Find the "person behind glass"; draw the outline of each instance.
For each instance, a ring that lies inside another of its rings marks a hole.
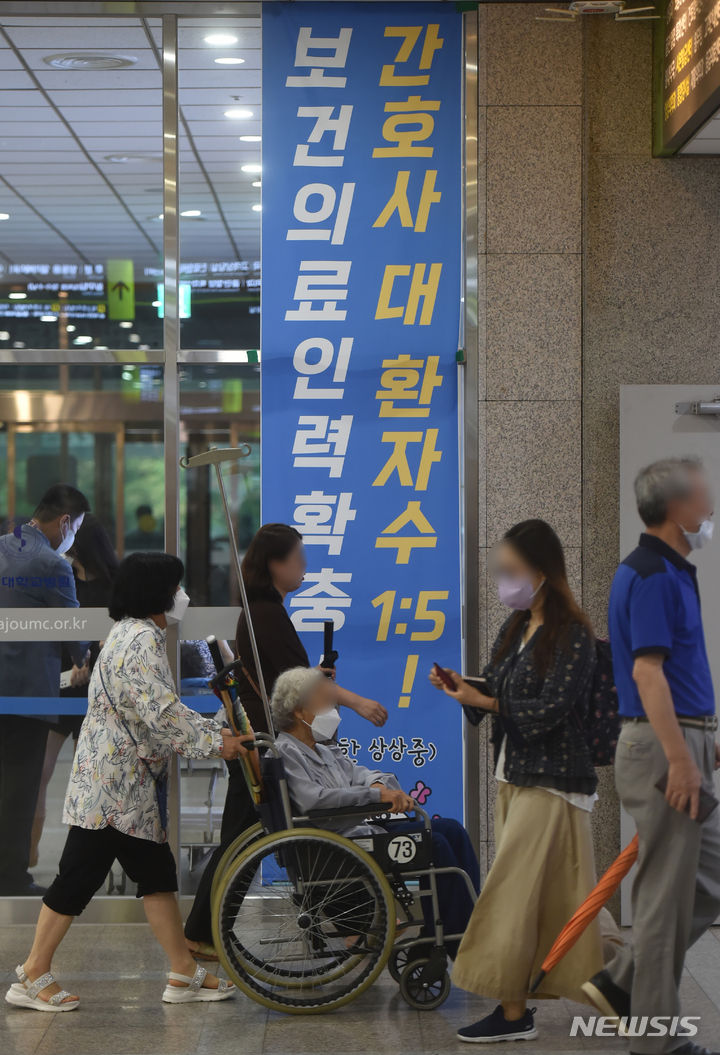
[[[51,973],[52,957],[76,916],[80,915],[105,880],[116,858],[136,887],[151,927],[170,962],[170,976],[162,1000],[173,1003],[224,999],[234,994],[234,987],[197,967],[185,944],[177,897],[177,869],[167,841],[167,782],[169,761],[174,753],[193,758],[237,758],[247,737],[234,737],[214,721],[187,708],[177,696],[166,654],[167,620],[179,620],[187,606],[187,594],[179,588],[184,568],[179,558],[162,553],[136,553],[124,559],[117,572],[108,609],[115,622],[103,646],[90,678],[87,714],[82,725],[66,795],[63,820],[70,827],[56,877],[44,897],[30,954],[16,970],[17,980],[6,993],[7,1003],[38,1010],[68,1011],[78,1006],[78,998],[59,988]]]
[[[0,537],[0,609],[76,608],[78,603],[70,567],[62,555],[70,549],[90,507],[87,498],[73,486],[58,483],[46,491],[28,523],[18,524],[12,532]],[[44,763],[49,724],[58,718],[50,715],[34,716],[30,706],[27,713],[20,715],[0,714],[0,896],[25,896],[43,894],[45,889],[35,884],[29,871],[32,830]],[[2,673],[2,695],[9,697],[41,697],[58,699],[61,670],[61,641],[0,642],[0,669]],[[88,647],[82,642],[70,642],[67,647],[80,667]]]
[[[481,692],[450,670],[456,688],[449,690],[433,672],[432,683],[460,702],[475,725],[487,714],[493,715],[492,740],[498,785],[495,815],[496,856],[459,949],[452,976],[458,987],[501,1001],[490,1015],[457,1033],[460,1041],[481,1042],[535,1038],[534,1011],[527,1008],[528,989],[554,939],[596,882],[591,822],[597,780],[582,727],[587,714],[596,660],[595,642],[589,620],[575,600],[568,584],[562,544],[553,529],[541,519],[519,523],[506,533],[495,554],[498,596],[514,613],[503,623],[483,675],[487,690]],[[540,987],[537,997],[565,997],[583,1002],[581,983],[604,964],[600,924],[595,920]],[[611,933],[616,930],[608,913],[604,921]]]
[[[81,608],[107,608],[113,581],[119,564],[111,539],[97,516],[89,512],[84,518],[67,555],[71,560],[77,599]],[[42,835],[46,814],[46,794],[60,751],[68,736],[77,741],[84,714],[65,714],[58,716],[57,723],[49,729],[45,754],[45,758],[33,825],[30,858],[30,868],[37,864],[39,856],[39,843]],[[60,689],[60,698],[87,700],[89,678],[100,650],[100,642],[91,642],[83,667],[78,667],[68,646],[62,645],[61,670],[70,674],[70,686]]]
[[[290,525],[271,523],[261,527],[252,540],[242,562],[242,571],[266,689],[269,695],[279,675],[290,668],[311,666],[307,653],[284,605],[285,597],[301,586],[307,568],[301,534]],[[186,922],[186,935],[190,947],[201,958],[216,958],[212,945],[211,904],[212,882],[218,862],[228,844],[259,819],[238,762],[229,767],[229,781],[221,828],[221,839],[202,876],[191,911]],[[239,673],[238,695],[255,732],[268,732],[253,659],[245,613],[241,612],[237,626],[236,649],[245,669]],[[335,684],[337,703],[354,711],[377,726],[382,726],[388,718],[386,709],[378,702]]]
[[[663,1016],[668,1023],[682,1014],[679,985],[687,949],[698,940],[720,915],[720,809],[700,820],[700,794],[714,795],[714,770],[720,766],[715,697],[705,641],[696,568],[687,558],[713,537],[713,499],[702,463],[696,458],[672,458],[653,463],[638,474],[635,485],[638,512],[646,528],[637,546],[620,565],[612,584],[609,607],[610,636],[622,726],[615,758],[615,781],[620,801],[636,823],[639,842],[638,864],[632,891],[632,943],[617,951],[610,963],[583,987],[604,1015]],[[706,1049],[675,1035],[647,1035],[633,1038],[631,1052],[712,1055]],[[664,794],[656,786],[665,777],[667,781]]]

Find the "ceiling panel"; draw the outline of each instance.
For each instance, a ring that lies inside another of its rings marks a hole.
[[[0,211],[10,212],[11,220],[0,223],[0,254],[19,264],[30,257],[64,263],[82,258],[101,263],[109,254],[131,256],[139,269],[158,266],[157,251],[162,239],[162,180],[161,77],[156,49],[161,39],[160,20],[133,18],[0,18]],[[180,208],[202,210],[202,220],[182,219],[182,246],[186,260],[258,259],[260,243],[260,215],[250,207],[260,199],[260,190],[250,185],[258,178],[241,172],[241,165],[260,160],[260,144],[241,142],[241,134],[260,134],[260,5],[248,3],[244,17],[179,20],[179,93],[182,116],[180,151]],[[102,71],[53,69],[44,61],[47,56],[65,52],[129,56],[136,60],[131,67]],[[211,32],[232,32],[239,40],[230,47],[213,47],[204,40]],[[223,111],[239,106],[254,110],[251,120],[226,119]],[[213,59],[228,56],[242,57],[242,66],[220,66]]]

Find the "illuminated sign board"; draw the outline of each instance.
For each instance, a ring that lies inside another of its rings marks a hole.
[[[668,0],[663,21],[658,21],[655,46],[656,106],[656,154],[671,154],[676,152],[720,106],[720,0]]]

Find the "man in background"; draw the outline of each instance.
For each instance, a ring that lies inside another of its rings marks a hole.
[[[635,483],[638,512],[646,527],[638,546],[620,565],[611,588],[609,617],[610,635],[622,726],[615,761],[616,786],[622,804],[636,823],[639,839],[638,867],[632,894],[633,922],[632,943],[619,948],[610,965],[582,987],[602,1012],[636,1020],[658,1016],[667,1028],[664,1036],[653,1030],[630,1041],[632,1054],[713,1055],[682,1035],[672,1034],[671,1023],[681,1012],[678,992],[687,949],[713,924],[720,912],[720,811],[716,809],[703,820],[704,810],[713,803],[714,771],[720,764],[714,694],[702,622],[696,567],[686,557],[713,538],[713,501],[701,461],[687,458],[661,460],[640,471]]]
[[[16,526],[13,532],[0,537],[0,608],[5,618],[15,609],[74,608],[78,606],[71,566],[61,555],[70,549],[89,505],[84,495],[74,487],[57,483],[44,494],[29,523]],[[0,714],[0,896],[25,896],[44,893],[43,889],[35,885],[28,870],[32,827],[45,753],[49,718],[32,716],[30,704],[27,714]],[[4,640],[0,630],[0,693],[6,697],[59,697],[62,642],[41,640],[17,642]],[[83,663],[86,645],[80,642],[69,642],[68,647],[77,666]]]

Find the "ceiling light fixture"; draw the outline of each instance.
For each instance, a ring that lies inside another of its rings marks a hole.
[[[86,335],[80,335],[73,340],[73,344],[78,345],[85,345],[89,344],[93,342],[92,336]]]
[[[242,135],[238,138],[244,142],[260,142],[262,138],[260,135],[247,134],[249,135]]]
[[[253,111],[240,108],[234,108],[225,111],[223,115],[231,119],[249,119],[253,117]]]
[[[246,173],[250,173],[254,174],[262,172],[262,165],[258,163],[249,163],[241,166],[241,171]]]
[[[252,205],[252,210],[258,212],[262,211],[262,207],[261,204],[257,203]]]
[[[237,43],[238,39],[236,36],[228,33],[215,33],[209,35],[204,38],[205,43],[211,46],[231,46]]]
[[[66,326],[66,332],[71,333],[75,332],[77,328],[74,324],[70,324]]]
[[[130,321],[123,321],[119,322],[119,327],[122,328],[127,329],[131,329],[133,325],[134,324]]]
[[[8,295],[10,300],[22,300],[27,298],[27,292],[10,292]]]
[[[79,71],[93,71],[125,68],[134,66],[138,62],[138,57],[127,55],[118,55],[90,52],[70,52],[53,54],[43,57],[44,63],[55,69]]]
[[[252,181],[251,187],[258,188],[262,186],[262,184],[260,180],[254,180],[256,181]]]
[[[40,316],[40,321],[48,323],[56,322],[58,318],[56,315],[47,314]]]
[[[4,221],[9,219],[10,218],[10,214],[5,212],[0,212],[0,221]]]
[[[190,210],[185,210],[180,213],[181,217],[189,217],[187,218],[199,217],[202,215],[201,210],[192,209]]]
[[[219,57],[214,59],[214,63],[222,65],[239,65],[244,63],[246,59],[239,57]]]
[[[9,340],[11,335],[9,331],[0,331],[0,339],[1,341],[5,341]]]

